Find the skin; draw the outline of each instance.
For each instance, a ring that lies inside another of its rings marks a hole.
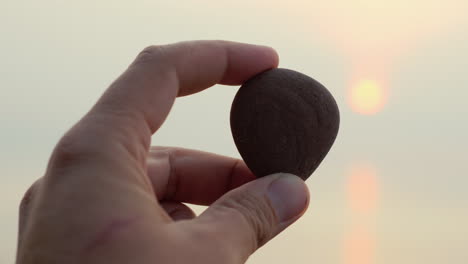
[[[267,47],[222,41],[193,41],[160,46],[152,46],[143,50],[123,74],[114,81],[90,111],[62,137],[52,153],[45,175],[36,181],[26,193],[21,203],[17,263],[51,264],[56,263],[172,263],[245,263],[249,256],[299,218],[308,206],[309,194],[304,182],[294,175],[276,174],[257,179],[241,160],[200,151],[168,147],[151,147],[151,137],[162,124],[168,115],[176,97],[193,94],[216,84],[239,85],[258,73],[278,66],[278,57],[275,51]],[[210,206],[197,217],[184,203]]]

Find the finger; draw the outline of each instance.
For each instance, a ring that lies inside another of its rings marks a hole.
[[[90,112],[67,133],[56,146],[50,160],[46,175],[50,184],[57,181],[64,182],[69,186],[84,188],[98,197],[104,188],[108,190],[112,187],[118,192],[145,188],[146,192],[152,192],[149,180],[146,176],[146,162],[152,134],[162,123],[170,109],[176,96],[194,93],[218,82],[229,84],[241,83],[251,76],[277,65],[278,57],[271,48],[224,41],[195,41],[148,48],[143,51],[130,66],[106,91]],[[74,191],[66,194],[81,196],[80,192]],[[101,173],[86,173],[90,168]],[[65,167],[69,173],[65,175],[75,175],[63,177]],[[113,185],[109,184],[109,177],[114,181]],[[109,174],[111,167],[114,172]],[[88,195],[89,200],[95,199]]]
[[[183,202],[202,205],[209,205],[230,190],[255,179],[255,177],[242,160],[200,151],[180,148],[164,147],[151,147],[148,158],[148,175],[151,181],[154,190],[159,200],[167,200]]]
[[[149,145],[150,137],[161,125],[168,114],[177,95],[187,95],[200,91],[217,83],[226,84],[240,84],[254,75],[278,65],[278,57],[275,51],[268,47],[223,41],[193,41],[161,46],[150,46],[140,53],[135,60],[123,74],[111,85],[93,108],[81,122],[80,136],[84,137],[84,133],[91,135],[107,135],[103,140],[108,140],[113,143],[124,141],[123,146],[129,148],[130,152],[141,159]],[[137,150],[133,146],[138,146]]]
[[[298,219],[307,208],[309,197],[306,185],[299,177],[288,174],[276,174],[256,180],[231,191],[217,201],[202,214],[191,222],[191,231],[195,234],[205,234],[203,243],[221,250],[239,261],[232,263],[243,263],[257,249]]]
[[[196,217],[196,214],[189,207],[182,203],[178,202],[166,201],[164,201],[160,203],[162,208],[166,211],[166,212],[174,221],[187,220],[192,219]]]

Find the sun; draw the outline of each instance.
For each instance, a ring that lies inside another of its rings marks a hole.
[[[353,111],[360,114],[367,115],[371,115],[375,114],[379,112],[383,109],[385,102],[386,98],[385,92],[382,86],[376,81],[369,79],[362,79],[364,80],[357,81],[351,88],[349,92],[349,103]]]

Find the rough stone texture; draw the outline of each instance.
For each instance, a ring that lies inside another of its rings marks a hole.
[[[316,169],[329,151],[337,135],[339,127],[339,110],[333,97],[325,87],[313,79],[301,73],[286,69],[272,69],[258,75],[249,80],[239,89],[232,104],[230,120],[232,132],[236,146],[247,165],[257,177],[265,176],[273,173],[284,172],[295,174],[306,180]]]

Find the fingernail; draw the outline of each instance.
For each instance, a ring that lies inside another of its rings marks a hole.
[[[267,195],[275,211],[280,222],[284,222],[293,219],[302,213],[305,209],[308,203],[308,190],[303,180],[296,176],[291,174],[282,174],[278,178],[271,183],[268,188]]]

